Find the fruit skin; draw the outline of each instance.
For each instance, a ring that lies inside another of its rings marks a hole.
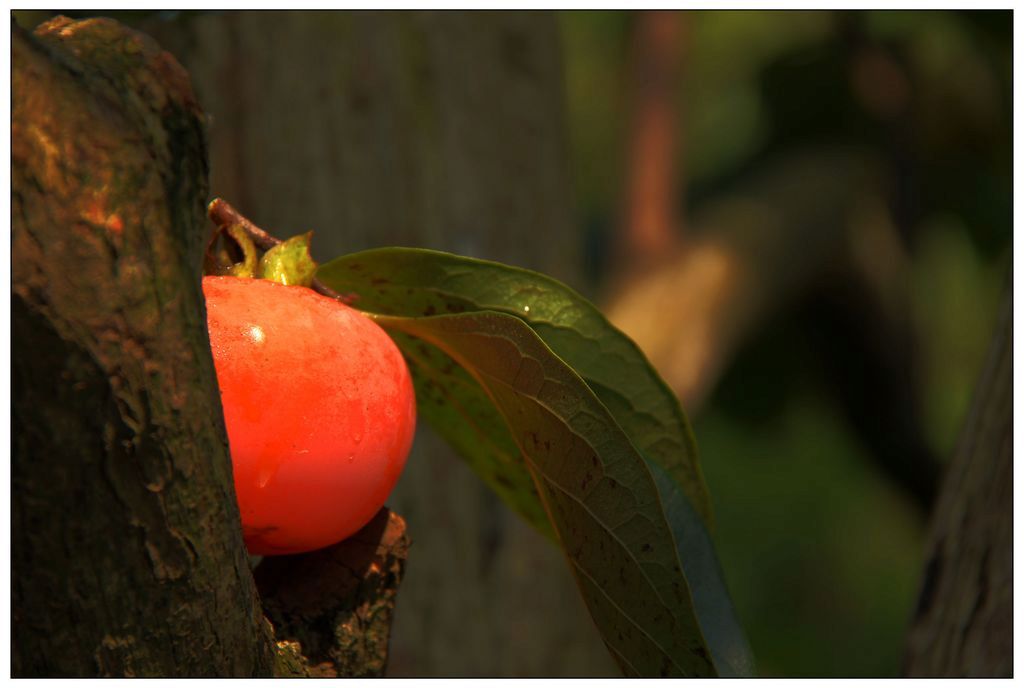
[[[408,368],[396,345],[381,328],[360,312],[304,287],[285,286],[266,280],[211,276],[203,278],[209,333],[230,445],[236,491],[246,545],[250,553],[268,555],[304,552],[331,545],[358,531],[380,509],[399,478],[412,443],[416,416],[415,397]]]

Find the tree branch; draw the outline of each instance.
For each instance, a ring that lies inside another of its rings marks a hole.
[[[677,247],[682,215],[680,171],[681,158],[678,149],[680,118],[677,96],[681,66],[683,14],[671,11],[645,11],[637,15],[632,52],[632,89],[633,97],[626,188],[626,211],[621,241],[625,269],[641,272]]]
[[[301,555],[268,557],[255,570],[256,581],[263,603],[264,612],[274,625],[278,643],[279,662],[276,672],[278,676],[367,677],[383,676],[387,661],[389,638],[397,590],[403,575],[409,544],[403,519],[384,508],[364,528],[348,539],[332,547]]]

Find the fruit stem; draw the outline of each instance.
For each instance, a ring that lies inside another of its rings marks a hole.
[[[283,242],[256,225],[227,202],[220,198],[216,198],[209,203],[207,211],[208,216],[218,227],[240,226],[260,250],[267,251]],[[352,305],[356,297],[352,295],[343,295],[331,289],[315,278],[310,287],[318,293],[337,300],[347,305]]]
[[[215,198],[208,206],[208,215],[211,220],[220,227],[229,227],[234,224],[240,225],[250,237],[259,249],[266,251],[283,242],[257,226],[241,214],[232,206],[221,198]]]

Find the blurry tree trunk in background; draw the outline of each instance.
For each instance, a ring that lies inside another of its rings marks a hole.
[[[679,145],[681,125],[679,91],[685,14],[671,11],[646,11],[637,14],[632,45],[632,120],[629,132],[624,228],[621,237],[624,265],[631,271],[642,272],[677,249],[682,214],[680,166],[682,158]]]
[[[933,517],[928,558],[918,604],[908,641],[904,671],[908,677],[1009,677],[1013,675],[1013,446],[1012,296],[1007,289],[999,321],[975,395]]]
[[[143,26],[186,65],[203,108],[211,115],[212,191],[280,238],[314,228],[314,255],[320,260],[373,246],[410,244],[527,266],[576,284],[580,244],[572,214],[557,15],[546,13],[310,13],[182,13],[171,21],[147,21]],[[412,545],[406,577],[398,598],[389,669],[390,675],[566,675],[617,674],[579,596],[561,552],[520,522],[430,430],[422,427],[391,505],[408,519]]]
[[[225,434],[203,315],[199,267],[205,239],[206,153],[200,112],[181,68],[147,38],[110,21],[70,22],[61,18],[33,37],[15,27],[12,37],[12,425],[12,675],[17,676],[270,676],[273,660],[272,635],[262,616],[239,528]]]

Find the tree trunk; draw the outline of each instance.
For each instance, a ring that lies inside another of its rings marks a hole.
[[[444,250],[530,267],[575,284],[581,249],[572,215],[557,17],[552,13],[380,12],[227,12],[180,14],[171,21],[151,21],[143,26],[181,59],[210,118],[212,190],[264,228],[282,237],[314,229],[313,252],[318,261],[377,245],[409,245]],[[391,647],[390,675],[580,676],[618,674],[579,596],[561,552],[518,520],[422,422],[404,474],[389,503],[409,519],[413,553],[399,598]]]
[[[948,677],[1008,677],[1013,675],[1013,597],[1012,298],[1008,290],[975,396],[933,518],[928,560],[905,656],[905,674],[909,676]]]
[[[13,449],[12,456],[12,674],[18,676],[229,676],[382,675],[386,664],[388,634],[408,543],[403,519],[385,510],[351,539],[311,555],[270,558],[260,579],[263,605],[277,626],[277,638],[263,615],[242,539],[200,285],[208,182],[203,118],[184,70],[149,38],[109,20],[72,21],[58,17],[30,36],[15,26],[12,38]]]
[[[273,659],[271,636],[260,612],[239,529],[225,433],[206,331],[200,280],[207,173],[205,140],[199,110],[183,69],[148,38],[104,19],[79,22],[57,19],[40,28],[35,38],[15,28],[12,38],[13,427],[12,478],[12,673],[16,676],[140,675],[237,676],[269,675]]]

